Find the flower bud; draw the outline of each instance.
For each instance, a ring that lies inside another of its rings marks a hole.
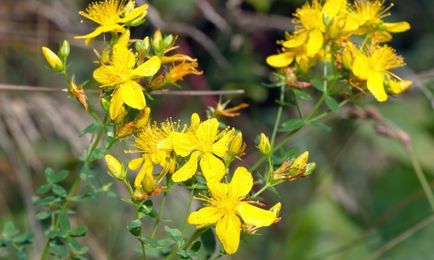
[[[136,41],[135,46],[136,50],[140,53],[145,56],[149,53],[150,47],[150,43],[149,38],[148,36],[143,39],[145,40],[142,40]]]
[[[136,122],[135,123],[136,128],[139,129],[143,128],[148,124],[150,116],[151,110],[149,107],[145,107],[145,109],[141,111],[137,118]]]
[[[61,60],[55,53],[48,48],[46,47],[42,47],[42,52],[45,59],[49,65],[52,69],[58,72],[62,71],[64,68],[63,62]]]
[[[174,39],[173,35],[170,34],[166,36],[166,38],[165,36],[163,40],[164,48],[168,48],[172,46],[171,45],[174,43]]]
[[[63,58],[67,58],[69,56],[70,52],[70,45],[68,41],[66,40],[65,39],[62,43],[62,44],[59,51],[59,55]]]
[[[153,48],[156,53],[159,53],[163,51],[162,48],[163,47],[162,40],[162,34],[160,30],[156,30],[158,31],[155,31],[152,38],[152,42],[151,43]]]
[[[269,138],[263,133],[261,133],[259,142],[258,147],[259,150],[263,155],[268,156],[271,154],[271,146],[269,140]]]
[[[231,142],[229,146],[229,151],[231,155],[236,156],[241,156],[243,153],[246,147],[245,143],[243,141],[242,133],[240,132],[238,132],[234,137]]]
[[[104,158],[109,172],[111,176],[121,181],[124,181],[126,177],[126,171],[121,163],[113,156],[109,154],[106,154]]]

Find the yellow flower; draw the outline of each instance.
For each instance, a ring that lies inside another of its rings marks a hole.
[[[126,29],[122,26],[137,19],[140,19],[146,17],[148,5],[143,5],[139,7],[131,9],[131,4],[132,2],[134,7],[134,1],[116,0],[106,0],[92,3],[87,7],[85,11],[80,11],[79,14],[88,19],[100,25],[95,30],[88,34],[74,37],[76,39],[86,39],[86,44],[90,43],[92,39],[105,32],[117,32],[124,33]]]
[[[145,98],[141,87],[137,80],[144,77],[150,77],[157,73],[161,65],[160,57],[153,56],[146,61],[135,68],[136,60],[134,53],[128,49],[127,45],[129,37],[129,31],[127,31],[113,48],[113,53],[111,58],[111,62],[107,65],[103,64],[94,71],[93,76],[97,82],[102,83],[101,87],[115,87],[111,100],[110,105],[109,113],[112,120],[118,117],[118,116],[122,110],[123,103],[132,108],[140,110],[144,109],[146,105]]]
[[[386,79],[390,83],[392,79],[398,79],[398,77],[387,70],[399,67],[404,65],[403,58],[395,53],[394,49],[388,46],[381,46],[373,49],[370,55],[366,55],[359,51],[355,56],[355,57],[352,69],[354,75],[363,80],[367,80],[367,88],[376,99],[381,102],[386,101],[388,97],[387,96],[384,84]]]
[[[396,33],[403,32],[409,30],[410,26],[408,22],[386,23],[381,19],[391,14],[388,12],[393,5],[389,5],[388,7],[384,7],[384,0],[362,0],[360,1],[355,1],[354,5],[349,11],[349,16],[353,18],[359,25],[359,29],[354,33],[361,35],[379,30],[379,29],[387,32]]]
[[[253,187],[253,179],[251,174],[245,167],[238,167],[235,172],[230,183],[208,182],[207,185],[210,192],[211,198],[203,198],[208,204],[199,210],[191,213],[188,218],[188,223],[195,225],[199,228],[210,225],[216,224],[216,233],[225,250],[229,254],[233,254],[238,250],[240,239],[242,224],[254,225],[256,227],[261,227],[270,226],[276,219],[276,215],[274,212],[261,209],[250,204],[244,200]]]
[[[283,52],[279,54],[269,56],[266,61],[271,66],[277,68],[281,68],[289,66],[295,60],[301,69],[306,72],[314,63],[316,57],[320,52],[323,46],[325,40],[324,36],[329,30],[338,31],[344,27],[349,27],[349,23],[345,23],[345,15],[347,4],[346,0],[327,0],[322,7],[318,0],[314,0],[311,4],[307,3],[302,7],[298,9],[294,15],[296,17],[295,21],[297,31],[292,35],[287,35],[287,39],[281,42],[283,48]],[[336,32],[335,34],[334,37],[338,37]]]
[[[195,130],[184,133],[172,133],[172,142],[174,150],[179,156],[184,157],[190,156],[189,160],[171,176],[174,182],[181,182],[189,179],[196,173],[198,162],[202,172],[207,181],[220,181],[226,172],[226,167],[223,161],[222,161],[228,152],[228,148],[234,134],[234,130],[225,130],[219,133],[218,131],[219,123],[217,119],[213,118],[200,123]]]
[[[178,131],[179,127],[179,124],[168,120],[168,121],[161,123],[159,127],[157,124],[149,125],[138,135],[135,141],[135,145],[138,149],[139,154],[141,152],[143,157],[131,160],[128,166],[131,170],[135,170],[141,167],[141,168],[135,179],[134,183],[135,189],[140,188],[149,193],[153,191],[158,183],[165,177],[168,172],[173,172],[175,165],[175,157],[171,150],[167,150],[167,145],[162,150],[161,143],[166,142],[172,133]],[[161,167],[161,171],[156,181],[153,176],[154,168],[157,165]]]

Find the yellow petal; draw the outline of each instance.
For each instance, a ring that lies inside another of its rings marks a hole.
[[[222,219],[217,222],[216,228],[216,232],[217,236],[222,244],[226,253],[230,254],[234,254],[238,249],[240,240],[241,224],[239,217],[232,213],[232,214],[225,215]]]
[[[171,134],[171,136],[172,144],[176,154],[180,156],[185,157],[189,155],[192,151],[196,149],[197,143],[197,139],[194,135],[186,133],[181,133],[175,132]]]
[[[323,15],[324,15],[330,19],[334,18],[339,12],[344,11],[345,11],[347,2],[345,1],[347,0],[327,0],[324,5],[322,9],[322,11]]]
[[[225,157],[228,150],[229,144],[230,144],[235,131],[236,130],[232,129],[228,131],[219,139],[219,140],[212,145],[212,151],[213,153],[221,158],[223,158]]]
[[[125,46],[121,41],[121,44],[116,44],[113,48],[112,64],[115,66],[118,71],[118,73],[124,71],[126,67],[127,68],[133,68],[136,62],[134,53]]]
[[[115,89],[115,90],[110,101],[110,105],[109,112],[111,120],[115,120],[119,115],[122,111],[123,102],[122,99],[122,94],[120,90],[121,89]]]
[[[147,13],[148,5],[144,4],[144,5],[138,7],[134,9],[124,17],[119,19],[117,22],[120,23],[127,23],[134,20],[139,17],[141,16],[145,16]]]
[[[209,206],[201,209],[197,211],[191,213],[188,218],[188,223],[194,225],[204,225],[213,224],[215,223],[222,218],[222,215],[219,209],[215,207]]]
[[[368,89],[375,98],[377,101],[382,102],[386,101],[388,97],[385,91],[384,84],[384,74],[380,72],[372,72],[367,81],[367,87]]]
[[[100,35],[100,34],[105,32],[104,30],[105,28],[101,26],[100,26],[95,29],[95,30],[90,33],[85,35],[75,36],[74,39],[89,39],[94,38]]]
[[[197,170],[198,158],[200,154],[199,152],[194,152],[193,154],[192,152],[190,159],[180,168],[172,175],[172,180],[175,182],[181,182],[189,179],[195,174]]]
[[[124,32],[119,38],[116,44],[116,45],[120,45],[126,47],[128,47],[129,42],[130,38],[130,32],[129,30],[125,30],[125,34]]]
[[[355,57],[352,69],[353,73],[359,78],[366,81],[371,73],[371,69],[369,67],[368,63],[368,59],[362,54],[356,54]]]
[[[304,44],[305,44],[308,34],[306,33],[301,33],[296,35],[295,35],[290,39],[284,42],[283,43],[282,45],[286,48],[295,48],[300,46]]]
[[[407,22],[399,22],[395,23],[386,23],[382,24],[386,27],[386,30],[393,33],[397,33],[406,31],[410,29],[411,27],[409,23]]]
[[[196,135],[198,139],[202,143],[211,145],[216,139],[218,131],[219,123],[217,119],[213,118],[200,123],[196,130]]]
[[[294,54],[291,52],[285,52],[283,53],[269,56],[266,60],[267,64],[273,67],[277,68],[281,68],[289,66],[293,61],[294,59]]]
[[[115,68],[113,66],[109,65],[101,65],[101,66],[94,70],[93,75],[94,79],[98,82],[104,85],[116,85],[119,81],[120,80],[116,74],[115,72]]]
[[[147,159],[140,170],[136,177],[134,181],[134,186],[137,188],[141,186],[142,186],[142,182],[145,178],[146,175],[152,175],[153,171],[153,166],[152,162],[148,159]]]
[[[107,32],[119,32],[123,33],[125,30],[123,27],[117,24],[113,24],[111,25],[100,26],[95,29],[95,30],[88,34],[79,36],[75,36],[74,39],[86,39],[86,45],[88,45],[90,44],[92,39],[95,38],[101,34]]]
[[[394,80],[390,80],[389,82],[390,86],[390,89],[393,94],[399,94],[407,90],[412,84],[412,82],[407,80],[398,81]]]
[[[128,165],[128,168],[132,170],[137,170],[143,163],[143,158],[138,158],[131,160]]]
[[[145,98],[141,87],[137,82],[133,81],[128,81],[122,85],[119,90],[121,91],[122,95],[123,102],[129,106],[130,107],[140,110],[144,109],[146,105]]]
[[[222,179],[225,174],[226,170],[226,168],[222,160],[217,158],[217,157],[210,153],[207,153],[203,154],[200,160],[200,167],[203,174],[207,182],[215,181],[218,182]]]
[[[207,182],[207,186],[212,197],[217,200],[223,200],[227,198],[227,194],[229,189],[229,184],[217,182]]]
[[[136,76],[145,77],[149,77],[154,75],[157,73],[161,66],[161,61],[159,57],[157,56],[153,56],[145,62],[136,68],[133,72],[134,75]]]
[[[274,222],[276,218],[276,214],[271,211],[266,210],[253,206],[246,202],[240,202],[237,207],[236,210],[237,212],[241,217],[245,223],[253,225],[257,227],[262,227],[269,226]]]
[[[249,193],[253,186],[253,178],[251,173],[244,167],[238,167],[235,171],[231,181],[229,185],[229,193],[228,195],[232,198],[238,198],[246,196]]]
[[[307,44],[307,55],[310,57],[312,57],[316,55],[321,49],[322,48],[324,39],[323,36],[322,32],[318,29],[313,29],[309,34],[309,38]]]

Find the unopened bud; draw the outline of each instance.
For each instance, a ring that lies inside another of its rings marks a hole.
[[[136,50],[141,53],[141,54],[146,56],[149,52],[150,48],[150,43],[148,35],[144,40],[142,40],[136,41],[135,46]]]
[[[162,34],[160,30],[158,30],[154,32],[152,39],[152,46],[155,52],[157,52],[157,53],[162,51]]]
[[[149,121],[151,110],[149,107],[145,107],[145,109],[141,111],[138,117],[136,122],[135,123],[135,127],[138,129],[144,128],[148,123]]]
[[[264,155],[269,156],[271,152],[271,147],[269,139],[264,133],[261,133],[260,136],[260,138],[258,146],[259,151]]]
[[[70,45],[68,41],[66,40],[65,39],[62,43],[62,44],[59,51],[59,55],[63,58],[67,58],[69,56],[70,52]]]
[[[49,65],[52,69],[58,72],[62,71],[64,68],[63,62],[61,60],[55,53],[48,48],[46,47],[42,47],[42,52],[45,59]]]
[[[104,158],[110,175],[117,179],[121,181],[124,181],[126,177],[126,171],[122,164],[113,156],[109,154],[106,154]]]
[[[240,132],[238,132],[234,137],[231,142],[229,146],[229,151],[231,155],[236,156],[240,156],[242,155],[244,151],[246,146],[243,141],[242,133]]]

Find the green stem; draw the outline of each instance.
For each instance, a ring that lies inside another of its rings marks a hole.
[[[190,194],[188,203],[187,208],[186,215],[184,219],[185,219],[183,224],[181,232],[183,233],[181,234],[184,234],[187,224],[187,220],[191,210],[192,203],[194,192],[194,188],[192,188]]]
[[[277,133],[279,127],[282,114],[283,110],[283,105],[285,93],[285,86],[283,83],[280,88],[280,92],[279,105],[275,121],[271,138],[271,148],[274,145]]]
[[[159,212],[154,224],[152,232],[151,237],[154,238],[158,230],[159,225],[161,221],[161,217],[163,213],[165,207],[166,197],[167,199],[167,194],[168,193],[164,192],[160,207]]]
[[[432,210],[434,211],[434,196],[429,184],[424,174],[421,166],[412,148],[410,147],[405,149],[407,153],[410,158],[412,165],[412,166],[421,185],[423,190]]]
[[[270,187],[272,186],[268,183],[266,183],[261,189],[251,196],[252,200],[253,199],[257,197],[265,191]]]
[[[64,214],[69,205],[71,201],[71,199],[75,194],[80,186],[81,182],[81,178],[80,175],[77,175],[65,200],[62,206],[58,215],[58,216]],[[97,135],[92,142],[87,152],[84,162],[83,166],[81,168],[80,172],[90,164],[90,159],[102,136],[104,132],[103,129],[99,131]],[[50,246],[49,247],[50,239],[48,239],[44,247],[43,254],[42,252],[41,260],[45,260],[48,258],[49,254]],[[57,228],[59,224],[59,218],[57,217],[54,221],[54,229],[58,229]]]

